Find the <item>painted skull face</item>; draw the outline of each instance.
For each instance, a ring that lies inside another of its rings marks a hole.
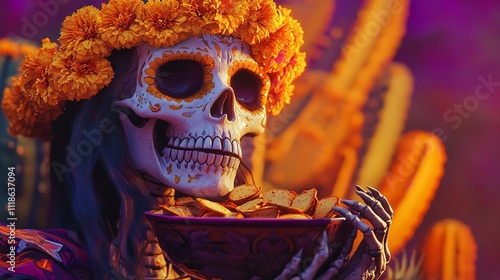
[[[132,96],[118,101],[116,106],[129,108],[130,115],[121,117],[127,143],[132,160],[138,170],[143,173],[146,180],[161,183],[189,195],[214,199],[222,197],[233,189],[236,173],[242,157],[241,140],[244,135],[255,135],[263,133],[266,119],[265,102],[270,84],[266,75],[262,74],[258,65],[252,58],[250,46],[237,39],[227,36],[205,35],[199,38],[190,38],[171,47],[163,48],[153,48],[147,44],[138,47],[137,81]]]

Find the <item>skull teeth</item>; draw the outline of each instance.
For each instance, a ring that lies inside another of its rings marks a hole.
[[[168,142],[167,147],[176,150],[196,150],[206,152],[206,153],[225,154],[239,158],[241,158],[242,154],[240,145],[239,141],[235,140],[230,140],[229,138],[211,137],[186,138],[182,138],[171,137]]]
[[[235,140],[230,140],[229,138],[211,137],[185,138],[179,138],[171,137],[168,142],[167,146],[163,151],[163,155],[168,161],[172,162],[183,163],[191,165],[195,163],[202,165],[226,168],[238,168],[242,153],[239,141]]]
[[[212,153],[194,150],[186,150],[171,148],[167,147],[164,152],[165,157],[168,162],[177,162],[177,164],[185,163],[188,164],[195,164],[218,167],[225,168],[237,168],[239,165],[240,159],[236,157],[229,155],[216,154]]]

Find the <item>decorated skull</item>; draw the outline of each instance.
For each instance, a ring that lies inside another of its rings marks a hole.
[[[261,73],[259,65],[252,59],[249,45],[233,37],[214,35],[204,35],[200,37],[192,37],[171,47],[161,48],[154,48],[146,44],[137,47],[137,66],[135,88],[127,97],[117,102],[117,107],[128,108],[128,117],[123,112],[121,118],[131,158],[137,169],[144,174],[146,180],[159,182],[189,195],[214,199],[222,197],[234,188],[234,180],[242,158],[241,138],[246,135],[255,135],[263,133],[266,119],[265,103],[270,85],[267,75]]]

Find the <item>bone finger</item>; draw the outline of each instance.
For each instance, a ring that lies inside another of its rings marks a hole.
[[[387,262],[385,260],[382,255],[381,255],[374,257],[375,273],[375,279],[376,279],[386,270],[386,266]]]
[[[363,222],[358,216],[353,214],[347,209],[340,207],[334,206],[333,209],[336,212],[341,214],[348,221],[359,230],[364,234],[368,233],[373,232],[370,226]]]
[[[332,279],[339,274],[339,272],[345,263],[345,260],[340,259],[336,259],[338,260],[333,261],[329,268],[324,274],[317,278],[317,280],[328,280]]]
[[[320,246],[318,251],[315,255],[311,263],[304,272],[300,275],[300,279],[305,280],[313,280],[316,274],[321,267],[328,258],[329,256],[328,241],[328,237],[326,231],[324,231],[320,242]]]
[[[373,257],[363,252],[360,256],[351,258],[348,263],[343,266],[339,273],[337,277],[339,279],[376,279],[369,276],[366,272],[373,270],[375,266],[373,261],[375,261]]]
[[[370,196],[374,196],[368,191],[367,191],[360,186],[358,185],[355,186],[358,192],[359,191],[365,193]]]
[[[347,237],[345,242],[343,242],[338,258],[330,264],[329,269],[322,275],[317,279],[322,280],[326,280],[333,279],[340,271],[347,261],[350,254],[352,250],[354,242],[356,238],[357,232],[357,227],[352,227]]]
[[[297,254],[293,256],[292,260],[287,264],[281,274],[274,279],[276,280],[284,280],[291,279],[297,272],[299,268],[302,258],[303,249],[301,249]]]
[[[371,208],[356,201],[350,200],[341,200],[341,202],[353,209],[359,212],[361,216],[369,221],[373,226],[378,239],[381,240],[383,239],[386,233],[387,224],[377,215],[375,213]]]
[[[344,261],[348,258],[350,253],[351,253],[353,246],[355,240],[357,235],[357,228],[353,226],[351,230],[350,228],[350,232],[349,232],[345,242],[343,242],[342,247],[339,254],[338,258],[344,260]]]
[[[382,205],[385,210],[390,216],[392,218],[394,211],[388,201],[386,197],[380,193],[377,189],[370,187],[367,188],[372,192],[374,198],[378,200]]]
[[[330,254],[328,244],[328,236],[326,231],[324,231],[320,242],[320,246],[318,251],[315,255],[311,264],[300,276],[299,278],[302,280],[311,280],[315,279],[315,276],[324,263],[328,258]]]
[[[388,238],[388,234],[386,234],[384,239],[383,241],[383,245],[385,257],[387,262],[389,262],[391,259],[391,253],[389,247]],[[388,224],[387,229],[387,233],[389,230],[390,224],[389,226]]]
[[[388,244],[388,239],[387,241],[388,236],[387,232],[388,232],[390,225],[392,221],[393,211],[392,207],[389,204],[386,198],[377,190],[371,187],[368,187],[372,194],[375,199],[377,199],[384,209],[384,211],[380,211],[378,214],[384,213],[384,212],[388,215],[381,215],[381,219],[382,218],[386,224],[386,229],[382,230],[374,225],[377,238],[381,241],[383,237],[383,242],[384,253],[387,261],[391,259],[391,255]],[[360,196],[363,198],[361,193]],[[368,204],[366,200],[364,201]]]
[[[355,191],[369,207],[373,209],[373,211],[385,221],[391,221],[391,215],[385,210],[380,202],[372,197],[371,197],[365,193],[359,191]]]
[[[376,256],[382,254],[383,248],[384,250],[384,245],[378,240],[373,230],[358,217],[349,212],[348,210],[340,207],[334,207],[334,210],[342,215],[350,222],[359,230],[363,233],[365,239],[363,239],[366,243],[366,252],[371,256]]]
[[[371,256],[374,257],[382,255],[384,247],[384,246],[376,237],[373,231],[369,233],[364,234],[364,239],[363,239],[366,243],[366,253]]]

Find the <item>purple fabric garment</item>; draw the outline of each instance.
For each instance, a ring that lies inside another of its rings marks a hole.
[[[56,229],[46,230],[20,229],[14,229],[8,224],[0,224],[0,278],[8,276],[14,276],[26,279],[51,279],[93,279],[88,256],[78,243],[70,237],[70,231]]]

